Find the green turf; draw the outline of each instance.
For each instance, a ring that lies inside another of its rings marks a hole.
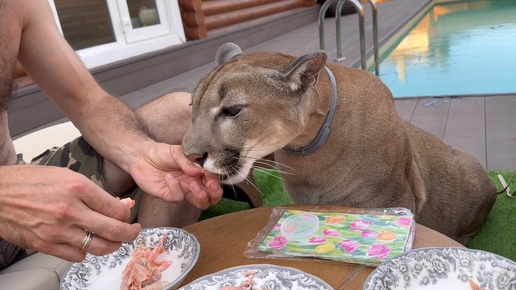
[[[480,232],[473,236],[467,246],[471,248],[489,251],[516,261],[516,197],[510,197],[504,193],[498,196],[494,206],[486,220]],[[494,181],[499,191],[503,188],[498,179],[496,174],[500,173],[507,182],[512,172],[505,171],[487,171]],[[513,180],[509,188],[514,192],[516,189],[516,180]]]
[[[480,232],[473,236],[467,246],[471,248],[492,252],[516,261],[516,197],[510,197],[505,194],[500,194],[491,212],[485,222]],[[257,185],[263,194],[264,206],[279,206],[293,203],[286,193],[276,170],[261,170],[254,172],[254,177]],[[205,219],[211,217],[236,211],[248,209],[249,204],[225,199],[216,205],[203,212],[201,219]],[[502,187],[497,177],[498,172],[508,181],[510,176],[510,172],[504,171],[488,171],[500,191]],[[516,177],[510,185],[512,191],[516,191]]]
[[[271,170],[268,169],[264,170],[255,170],[253,176],[258,187],[263,195],[263,206],[277,206],[291,204],[292,202],[283,187],[277,170]],[[247,203],[224,199],[216,205],[212,206],[201,214],[201,220],[219,215],[241,210],[249,209],[250,207]]]

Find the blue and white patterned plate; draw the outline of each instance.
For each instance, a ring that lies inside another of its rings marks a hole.
[[[516,262],[495,254],[484,251],[456,247],[458,248],[425,248],[413,250],[380,264],[369,276],[364,285],[363,290],[387,290],[402,289],[407,290],[420,289],[425,290],[429,289],[456,290],[516,290]]]
[[[253,289],[268,290],[284,289],[307,290],[334,290],[331,286],[317,277],[294,268],[277,266],[268,264],[255,264],[253,265],[247,265],[229,268],[210,275],[204,276],[179,289],[182,290],[219,290],[223,287],[231,286],[238,287],[247,280],[244,273],[253,272],[254,276],[252,277]]]
[[[200,246],[195,236],[181,229],[168,227],[150,228],[142,230],[135,241],[123,244],[116,252],[103,256],[96,256],[88,254],[82,262],[73,264],[70,267],[64,274],[61,280],[61,290],[95,289],[120,289],[122,274],[123,270],[131,258],[130,253],[139,246],[144,238],[146,246],[153,246],[157,244],[164,234],[168,236],[164,241],[163,245],[166,251],[159,256],[159,261],[166,260],[172,261],[172,263],[167,269],[162,272],[162,278],[158,281],[166,281],[171,282],[164,289],[176,289],[196,263],[199,257],[200,250]]]

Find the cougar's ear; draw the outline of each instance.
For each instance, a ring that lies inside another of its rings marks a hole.
[[[220,46],[216,54],[215,61],[215,62],[217,66],[230,60],[243,54],[241,48],[237,45],[233,43],[224,43],[224,44]]]
[[[289,87],[294,90],[300,89],[306,91],[310,87],[316,85],[320,71],[323,69],[326,64],[327,60],[327,54],[322,50],[317,52],[301,56],[291,61],[288,66],[287,71],[285,74],[286,79],[289,83]]]

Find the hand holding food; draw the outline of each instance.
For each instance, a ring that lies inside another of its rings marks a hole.
[[[0,177],[2,185],[0,217],[0,236],[14,244],[74,262],[83,260],[87,252],[100,256],[111,253],[118,249],[123,241],[131,241],[136,238],[141,229],[140,225],[126,223],[130,216],[130,210],[86,177],[68,169],[50,166],[41,166],[26,165],[22,166],[4,166],[0,168]]]

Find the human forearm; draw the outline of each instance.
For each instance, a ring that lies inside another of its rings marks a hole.
[[[106,94],[104,96],[97,98],[97,101],[91,101],[78,111],[67,114],[80,131],[85,138],[104,158],[108,159],[127,172],[130,172],[130,166],[134,161],[135,158],[140,158],[143,153],[142,147],[149,143],[153,142],[146,133],[145,125],[139,121],[134,112],[119,100]]]
[[[30,76],[38,85],[59,107],[74,124],[90,144],[102,155],[113,162],[124,170],[129,172],[129,165],[134,152],[138,152],[138,147],[150,140],[145,133],[141,131],[142,127],[133,112],[119,100],[111,96],[100,87],[76,54],[59,32],[56,26],[50,9],[46,1],[16,1],[19,10],[25,12],[20,22],[24,23],[18,58]]]

